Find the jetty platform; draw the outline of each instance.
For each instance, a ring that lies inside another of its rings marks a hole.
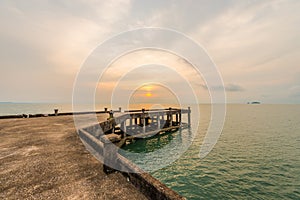
[[[103,172],[103,165],[88,152],[76,132],[72,115],[57,116],[15,119],[0,119],[0,199],[103,199],[145,199],[147,198],[120,173],[116,172],[108,175]],[[98,114],[99,121],[107,120],[108,114]]]

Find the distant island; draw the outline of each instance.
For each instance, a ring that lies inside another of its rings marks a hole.
[[[247,104],[261,104],[261,102],[257,101],[253,101],[251,102],[247,102]]]

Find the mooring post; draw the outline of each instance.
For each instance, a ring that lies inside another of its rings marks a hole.
[[[113,110],[110,110],[109,115],[110,120],[111,119],[114,118],[113,115]]]
[[[120,106],[119,108],[119,112],[121,112],[122,108]]]
[[[108,108],[104,108],[104,112],[107,112]]]
[[[55,116],[58,116],[58,109],[54,109],[54,112]]]
[[[189,106],[188,109],[188,125],[190,128],[191,124],[191,118],[190,113],[191,115],[191,110]]]

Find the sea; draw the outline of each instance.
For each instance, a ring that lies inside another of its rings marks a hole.
[[[184,137],[192,131],[195,135],[191,144],[181,155],[177,160],[162,168],[149,172],[156,178],[186,198],[194,200],[199,199],[300,199],[300,105],[281,105],[283,104],[272,105],[262,104],[258,105],[246,104],[228,104],[226,107],[226,114],[224,127],[218,140],[212,151],[204,158],[199,158],[199,151],[211,121],[211,105],[207,104],[200,104],[198,108],[192,107],[192,111],[199,110],[201,116],[199,120],[192,119],[192,123],[197,123],[199,127],[193,130],[189,129],[172,133],[143,140],[137,140],[133,143],[128,145],[123,149],[127,152],[132,152],[141,153],[154,152],[163,147],[169,144],[172,138]],[[68,104],[32,104],[0,103],[0,115],[20,114],[53,113],[53,109],[57,108],[64,112],[68,112],[72,111],[72,106]],[[154,160],[145,160],[145,163],[150,163]],[[163,159],[164,154],[159,156],[158,159]],[[135,158],[130,158],[134,161]]]

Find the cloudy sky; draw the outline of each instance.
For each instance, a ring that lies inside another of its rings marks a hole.
[[[235,1],[192,1],[188,0],[176,1],[163,1],[121,0],[107,1],[85,0],[26,0],[0,0],[0,70],[1,74],[0,85],[1,90],[0,101],[27,102],[71,102],[74,80],[83,63],[97,46],[110,37],[125,31],[146,27],[161,27],[175,30],[184,34],[193,39],[205,49],[217,67],[223,79],[228,103],[243,103],[256,100],[266,103],[300,103],[300,4],[299,0],[283,0],[265,1],[261,0]],[[107,76],[103,76],[98,84],[100,89],[104,90],[115,86],[109,74],[119,75],[123,72],[117,67],[131,66],[135,64],[143,65],[149,58],[174,68],[185,76],[196,89],[201,102],[209,101],[205,82],[197,75],[192,76],[193,70],[191,66],[180,58],[169,53],[147,50],[128,54],[115,61],[107,72]],[[145,96],[155,96],[155,91],[149,91],[149,87],[143,86],[143,78],[149,82],[149,77],[155,77],[159,74],[163,73],[164,69],[159,73],[151,67],[147,70],[138,70],[132,71],[141,87],[141,91],[145,90]],[[122,88],[132,87],[133,75],[123,78]],[[180,85],[181,79],[169,79],[171,85]],[[158,89],[152,85],[153,89],[165,99],[162,93],[163,89]]]

